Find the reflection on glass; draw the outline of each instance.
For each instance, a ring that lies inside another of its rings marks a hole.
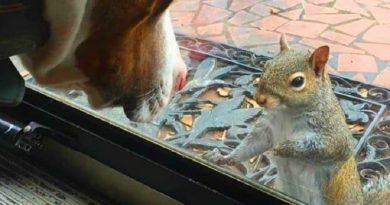
[[[232,44],[229,46],[179,35],[177,37],[189,71],[187,85],[173,97],[167,107],[162,111],[149,123],[140,123],[130,122],[125,116],[121,108],[94,110],[89,107],[84,94],[74,91],[65,93],[37,87],[30,78],[30,85],[80,109],[130,131],[139,133],[151,139],[199,159],[211,153],[229,156],[255,128],[256,122],[266,118],[267,113],[258,103],[265,100],[254,97],[266,62],[279,52],[279,36],[284,31],[292,47],[305,51],[326,44],[330,46],[331,52],[329,62],[331,72],[347,70],[344,77],[354,77],[357,72],[365,73],[352,67],[357,65],[353,60],[365,53],[363,39],[370,39],[373,31],[368,26],[363,29],[364,22],[381,23],[366,10],[364,1],[350,1],[354,5],[346,6],[336,0],[320,1],[284,1],[263,1],[239,4],[241,0],[225,1],[181,0],[172,7],[174,23],[178,32],[190,35],[197,35],[211,40]],[[350,150],[353,157],[342,152],[348,149],[348,143],[333,151],[332,155],[318,163],[330,148],[319,151],[326,143],[322,141],[306,141],[309,145],[318,148],[316,152],[307,152],[301,161],[293,161],[288,157],[281,161],[275,161],[275,150],[268,146],[267,141],[260,143],[262,150],[244,157],[248,159],[218,165],[220,170],[255,184],[279,189],[299,200],[312,204],[326,204],[326,201],[337,200],[342,204],[358,204],[369,199],[367,194],[362,193],[361,186],[365,187],[364,192],[372,191],[379,194],[374,182],[389,175],[390,164],[389,157],[390,119],[385,112],[390,101],[390,91],[337,76],[331,76],[330,82],[345,115],[348,129],[352,134],[350,141],[353,145]],[[327,124],[332,122],[326,121],[315,126],[326,125],[332,139],[340,134],[337,130],[343,123]],[[324,188],[318,188],[319,184],[331,183],[340,176],[349,180],[334,182],[336,187],[331,194]],[[375,55],[376,51],[368,51],[370,57],[359,58],[358,62],[366,62],[383,58]],[[297,74],[291,81],[299,92],[300,83]],[[272,90],[281,81],[270,81],[265,83]],[[305,114],[306,108],[296,107],[297,114]],[[345,192],[354,193],[356,198],[348,199]],[[327,111],[328,115],[337,115],[338,109]],[[244,47],[258,54],[235,48],[235,46]],[[374,204],[386,204],[388,201],[375,197],[381,201]],[[332,103],[323,105],[329,109],[336,107]],[[288,127],[280,127],[273,130],[285,131]],[[305,99],[301,96],[291,100],[300,101]],[[347,171],[341,175],[334,175],[344,169]],[[301,129],[303,139],[308,136]],[[263,132],[257,135],[264,136],[260,140],[266,140]],[[376,83],[380,82],[380,78],[375,76]],[[273,122],[272,127],[282,126]],[[287,151],[282,147],[279,154]],[[356,38],[364,34],[367,38]],[[215,14],[212,18],[207,12]],[[291,80],[288,75],[284,81]],[[285,177],[277,176],[282,172]],[[344,64],[349,59],[352,63]],[[323,93],[319,98],[327,96]],[[304,152],[308,150],[295,150]],[[362,8],[354,10],[350,8]]]

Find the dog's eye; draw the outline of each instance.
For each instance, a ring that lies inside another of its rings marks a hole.
[[[297,72],[290,76],[290,85],[293,90],[298,91],[302,90],[305,86],[305,78],[303,73],[299,72]]]
[[[112,73],[116,73],[118,70],[118,66],[115,64],[110,64],[107,66],[107,70]]]

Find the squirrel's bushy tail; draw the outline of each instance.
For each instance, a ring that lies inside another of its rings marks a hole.
[[[388,175],[377,180],[373,180],[369,182],[363,187],[364,199],[364,205],[390,205],[390,175]]]

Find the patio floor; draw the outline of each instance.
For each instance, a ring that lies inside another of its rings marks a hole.
[[[177,0],[171,8],[172,19],[176,32],[192,36],[229,44],[235,46],[248,49],[258,54],[273,56],[279,52],[278,42],[281,33],[286,33],[291,46],[300,49],[311,49],[326,44],[330,46],[332,52],[329,64],[332,72],[350,78],[373,84],[390,88],[390,0],[251,0]]]

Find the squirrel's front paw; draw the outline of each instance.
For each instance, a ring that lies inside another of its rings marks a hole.
[[[283,157],[287,157],[291,155],[292,153],[292,147],[295,145],[292,142],[288,141],[278,145],[272,149],[271,154],[275,156]]]
[[[218,164],[231,164],[232,162],[231,158],[227,155],[226,156],[222,155],[218,148],[216,148],[211,151],[207,152],[206,153],[202,155],[202,158],[213,163]]]
[[[287,147],[278,146],[271,150],[270,154],[274,156],[283,157],[288,157],[289,155],[288,149],[285,148]]]

